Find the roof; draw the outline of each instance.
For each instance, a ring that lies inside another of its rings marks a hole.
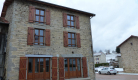
[[[95,53],[94,56],[98,56],[102,54],[101,53]]]
[[[62,6],[60,5],[58,5],[50,3],[37,0],[25,0],[23,1],[28,1],[40,4],[48,5],[49,6],[58,8],[66,10],[75,12],[85,14],[93,17],[94,15],[95,17],[95,14],[83,11],[71,8]],[[5,0],[2,11],[1,16],[1,17],[5,17],[8,6],[15,0]]]
[[[95,53],[94,56],[99,56],[103,54],[106,55],[103,53]]]
[[[4,23],[8,24],[10,23],[6,20],[4,19],[6,18],[0,17],[0,23]]]
[[[118,48],[126,42],[131,38],[136,37],[134,38],[138,38],[138,36],[131,35],[130,37],[126,39],[126,40],[116,47],[118,47]]]

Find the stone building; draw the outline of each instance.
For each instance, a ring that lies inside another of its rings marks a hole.
[[[106,54],[102,53],[95,53],[94,56],[94,60],[95,64],[104,63],[106,63]]]
[[[131,36],[123,42],[118,46],[116,47],[119,48],[120,48],[121,57],[119,57],[119,66],[123,68],[125,72],[132,73],[138,73],[138,36],[132,36],[134,35]]]
[[[6,45],[5,58],[5,63],[2,75],[5,80],[69,80],[75,80],[71,78],[79,78],[79,80],[95,80],[94,64],[94,60],[92,46],[92,39],[91,30],[90,19],[95,16],[95,14],[82,11],[62,6],[36,0],[5,0],[2,11],[1,16],[5,21],[6,21],[4,25],[0,23],[2,29],[6,28],[5,32],[1,31],[1,33],[3,32],[7,38],[6,37],[7,42],[3,42],[7,44],[8,45],[2,44],[1,45]]]

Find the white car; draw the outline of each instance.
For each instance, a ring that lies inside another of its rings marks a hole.
[[[102,69],[99,71],[99,74],[106,74],[111,75],[112,74],[116,75],[117,74],[117,70],[113,69],[115,68],[106,67]]]

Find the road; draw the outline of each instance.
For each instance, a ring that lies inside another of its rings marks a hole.
[[[132,75],[122,74],[112,75],[100,74],[100,76],[97,72],[96,74],[96,80],[138,80],[138,75]]]

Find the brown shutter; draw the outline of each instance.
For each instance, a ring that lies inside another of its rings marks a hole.
[[[64,77],[64,58],[63,57],[59,57],[59,80],[65,80]]]
[[[86,57],[82,57],[82,61],[83,69],[83,76],[84,78],[88,77],[87,66],[87,61]]]
[[[27,45],[33,45],[33,40],[34,32],[34,28],[32,27],[28,27],[28,34]]]
[[[46,25],[50,25],[50,10],[46,9]]]
[[[19,68],[19,80],[26,80],[26,66],[27,58],[25,57],[20,57],[20,61],[19,65],[20,63]]]
[[[67,27],[67,14],[65,13],[63,13],[63,27]]]
[[[68,32],[66,31],[63,32],[64,43],[64,47],[68,47]]]
[[[50,46],[50,30],[48,29],[44,30],[46,31],[45,34],[45,44],[46,46]]]
[[[57,80],[57,57],[52,57],[52,80]]]
[[[80,34],[81,33],[76,33],[77,41],[77,47],[80,48],[81,46]]]
[[[33,23],[35,18],[34,19],[35,15],[34,17],[35,13],[35,7],[31,6],[29,6],[29,22]]]
[[[79,16],[76,16],[76,29],[80,29],[79,18]]]

